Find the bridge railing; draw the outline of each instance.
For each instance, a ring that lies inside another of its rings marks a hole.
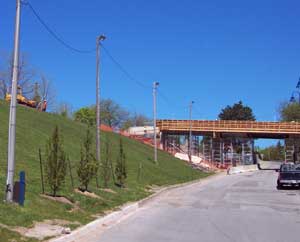
[[[240,133],[244,132],[251,133],[279,133],[300,134],[300,123],[296,122],[266,122],[244,121],[229,121],[221,120],[215,121],[195,120],[189,121],[191,120],[157,120],[157,126],[160,130],[165,131],[189,131],[191,123],[193,131],[212,132],[236,132]]]

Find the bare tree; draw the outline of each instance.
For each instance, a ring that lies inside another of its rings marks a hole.
[[[72,105],[66,102],[62,102],[57,105],[56,104],[55,113],[56,113],[64,117],[72,118],[73,116],[73,109]]]
[[[44,74],[40,74],[40,79],[38,83],[39,87],[39,94],[41,98],[41,101],[47,101],[47,108],[51,110],[55,108],[56,100],[56,92],[54,87],[51,81],[47,78],[46,78]]]
[[[18,85],[22,88],[24,96],[25,95],[29,95],[33,93],[34,91],[34,80],[36,77],[36,72],[33,67],[29,64],[26,54],[22,53],[20,56],[19,63]],[[6,60],[1,66],[0,69],[0,98],[4,98],[7,91],[10,91],[12,73],[13,65],[13,58],[12,54],[8,56],[8,55],[3,54],[3,59]]]

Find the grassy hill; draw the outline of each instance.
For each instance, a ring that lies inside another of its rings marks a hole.
[[[29,108],[22,107],[18,107],[17,111],[16,148],[16,174],[15,178],[18,179],[18,173],[23,169],[26,173],[27,182],[25,207],[21,207],[3,202],[6,176],[7,150],[7,142],[9,107],[6,103],[0,101],[0,198],[0,234],[1,242],[9,241],[9,238],[21,239],[17,233],[11,231],[3,225],[12,227],[17,226],[31,227],[35,221],[42,221],[46,219],[64,219],[72,222],[76,221],[84,224],[94,219],[93,215],[102,213],[129,201],[134,201],[145,197],[150,194],[148,188],[152,185],[156,185],[160,186],[186,182],[187,181],[203,177],[208,175],[192,169],[180,160],[174,158],[168,154],[160,151],[158,153],[159,165],[153,163],[153,149],[128,138],[122,137],[127,160],[128,176],[125,189],[117,188],[111,180],[109,187],[115,192],[109,192],[102,189],[97,189],[95,180],[92,183],[90,189],[103,199],[91,198],[75,193],[71,185],[70,176],[68,172],[65,184],[63,188],[59,193],[67,198],[75,204],[77,208],[75,211],[73,205],[56,202],[40,196],[41,188],[40,169],[38,155],[38,150],[40,147],[44,153],[46,142],[55,126],[58,125],[63,135],[65,151],[69,156],[72,163],[72,172],[75,179],[75,188],[79,185],[76,172],[77,163],[80,158],[80,148],[81,142],[86,133],[87,126],[57,115],[48,113],[41,113]],[[120,136],[112,133],[102,133],[101,141],[103,145],[107,138],[112,144],[112,151],[114,162],[118,153],[118,147]],[[102,144],[101,156],[104,157],[104,148]],[[50,191],[49,190],[46,184],[46,191]],[[100,178],[101,185],[103,184]]]

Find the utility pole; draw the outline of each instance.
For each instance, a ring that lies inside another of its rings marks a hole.
[[[153,82],[153,121],[154,137],[154,159],[155,163],[158,163],[157,154],[157,145],[156,122],[156,104],[157,92],[157,88],[159,84],[159,82]]]
[[[16,0],[16,10],[15,25],[14,48],[13,67],[12,84],[11,93],[10,114],[9,119],[8,154],[7,174],[6,189],[6,202],[13,202],[13,190],[14,180],[15,158],[15,151],[16,129],[16,110],[17,98],[16,100],[17,92],[18,79],[19,65],[19,46],[20,24],[21,4],[21,0]]]
[[[99,163],[100,161],[100,117],[100,72],[100,66],[99,68],[100,60],[100,42],[106,39],[107,38],[103,35],[99,35],[101,36],[97,36],[96,41],[96,158]]]
[[[194,101],[191,101],[189,105],[189,118],[190,122],[189,133],[188,152],[189,160],[191,163],[192,159],[192,106],[194,103]]]

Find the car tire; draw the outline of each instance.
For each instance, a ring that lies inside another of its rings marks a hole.
[[[277,188],[278,190],[282,190],[283,186],[278,180],[277,182]]]

